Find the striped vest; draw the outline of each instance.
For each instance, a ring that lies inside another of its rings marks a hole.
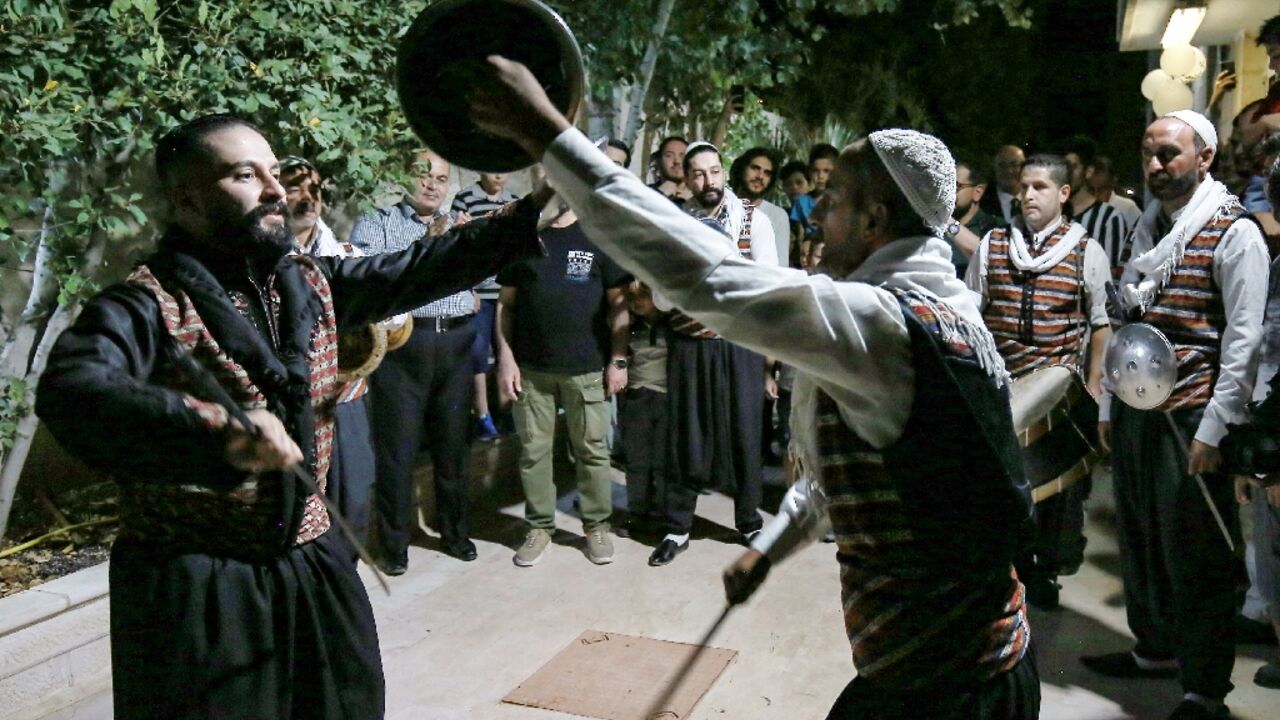
[[[671,330],[680,334],[698,339],[713,339],[719,337],[716,333],[706,328],[698,322],[677,308],[673,310],[669,320]],[[744,259],[752,260],[751,244],[752,236],[751,232],[752,222],[755,206],[743,201],[743,206],[745,210],[743,224],[736,242],[739,253]],[[727,211],[719,214],[727,216]]]
[[[1011,375],[1016,378],[1039,368],[1055,365],[1064,365],[1079,373],[1082,365],[1082,352],[1088,321],[1084,311],[1083,272],[1086,243],[1083,239],[1064,260],[1046,272],[1035,274],[1019,271],[1011,262],[1009,230],[998,227],[990,232],[987,269],[988,303],[983,316]],[[1047,252],[1059,242],[1073,225],[1067,220],[1047,239],[1037,255]]]
[[[1143,321],[1151,324],[1165,334],[1173,345],[1178,364],[1178,377],[1170,397],[1159,409],[1164,410],[1203,406],[1208,403],[1218,376],[1222,337],[1227,321],[1221,290],[1213,278],[1214,253],[1227,229],[1236,221],[1246,216],[1246,210],[1233,198],[1229,203],[1225,204],[1187,245],[1183,254],[1167,280],[1143,315]]]
[[[121,537],[136,539],[158,546],[182,548],[206,554],[257,560],[271,557],[283,549],[269,541],[279,534],[280,521],[292,496],[277,473],[264,473],[227,487],[130,482],[120,484]],[[165,327],[173,338],[217,378],[239,405],[246,409],[266,408],[268,402],[241,366],[220,348],[184,291],[166,289],[146,266],[140,266],[126,281],[149,291],[157,300]],[[338,397],[336,323],[328,281],[308,257],[296,260],[309,287],[319,295],[324,310],[311,332],[308,361],[310,369],[310,400],[314,415],[315,462],[308,472],[321,490],[325,491],[334,437],[334,412]],[[300,523],[291,544],[295,546],[313,541],[329,530],[330,518],[319,497],[313,495],[301,500]],[[207,421],[223,414],[221,408],[188,395],[185,403]],[[159,385],[190,393],[189,381],[163,370],[152,380]],[[279,312],[279,303],[272,303],[272,311]]]
[[[837,543],[845,624],[858,675],[882,689],[893,691],[970,687],[1014,667],[1024,655],[1030,639],[1022,587],[1010,562],[1031,527],[1030,491],[1020,477],[1020,466],[1005,392],[972,360],[972,349],[954,337],[945,340],[930,314],[941,308],[950,323],[963,322],[935,298],[927,307],[915,303],[909,291],[896,291],[912,336],[916,396],[902,437],[884,450],[875,450],[842,421],[835,401],[818,391],[816,432],[821,481]]]

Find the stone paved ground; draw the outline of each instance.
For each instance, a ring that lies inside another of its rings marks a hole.
[[[731,502],[717,494],[701,498],[701,518],[691,549],[666,568],[647,568],[648,548],[630,540],[616,539],[617,560],[600,568],[586,561],[578,521],[563,514],[555,546],[538,566],[526,570],[512,566],[510,549],[521,534],[518,487],[496,487],[489,495],[495,501],[475,511],[480,560],[467,565],[440,554],[430,537],[411,550],[410,572],[391,581],[394,594],[387,598],[369,581],[379,625],[388,685],[388,718],[395,720],[558,720],[571,716],[499,703],[501,698],[587,628],[680,641],[695,641],[721,610],[720,569],[741,550],[730,542]],[[853,671],[840,621],[834,547],[818,544],[778,568],[758,597],[732,615],[713,645],[737,650],[740,654],[691,715],[691,720],[821,719]],[[1180,696],[1173,681],[1113,682],[1089,674],[1076,663],[1079,653],[1122,649],[1129,646],[1120,597],[1117,556],[1107,521],[1109,487],[1103,478],[1092,502],[1088,561],[1078,575],[1064,580],[1063,609],[1053,613],[1033,612],[1031,621],[1039,646],[1045,720],[1157,719],[1166,717]],[[1234,677],[1237,688],[1229,699],[1237,719],[1272,720],[1280,716],[1280,692],[1256,688],[1250,678],[1270,648],[1241,647]],[[43,715],[50,720],[94,720],[111,717],[106,689],[75,706]]]

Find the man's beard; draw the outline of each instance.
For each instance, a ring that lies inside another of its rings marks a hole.
[[[970,202],[963,204],[957,203],[954,209],[953,217],[960,218],[966,215],[972,207],[973,203],[971,200]]]
[[[293,249],[294,239],[287,220],[275,226],[264,226],[261,221],[269,214],[279,213],[282,220],[286,220],[288,216],[287,206],[282,202],[262,204],[242,217],[232,243],[250,255],[271,259],[277,258]]]
[[[1162,201],[1172,200],[1184,196],[1191,192],[1196,185],[1198,177],[1198,170],[1194,168],[1180,176],[1174,176],[1167,172],[1156,173],[1147,179],[1147,185],[1153,196]]]
[[[699,203],[704,209],[710,209],[715,207],[720,204],[723,199],[724,195],[722,188],[708,187],[702,191],[696,196]]]

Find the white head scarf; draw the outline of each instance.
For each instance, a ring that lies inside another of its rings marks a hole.
[[[954,213],[956,185],[956,168],[954,159],[943,142],[932,136],[909,129],[890,129],[873,132],[868,137],[870,143],[913,209],[936,235],[942,236]]]

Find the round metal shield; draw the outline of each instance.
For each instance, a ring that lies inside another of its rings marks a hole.
[[[583,99],[585,75],[581,52],[569,28],[555,12],[536,0],[446,0],[429,5],[415,20],[400,43],[397,61],[397,84],[400,101],[409,124],[425,145],[456,165],[478,171],[498,173],[521,169],[537,162],[516,143],[489,135],[472,124],[468,116],[467,94],[485,68],[487,56],[497,54],[526,65],[543,86],[554,105],[572,121]]]
[[[1162,332],[1147,323],[1132,323],[1122,327],[1111,336],[1105,352],[1104,373],[1104,384],[1114,395],[1133,408],[1143,410],[1153,409],[1165,402],[1171,394],[1177,378],[1177,362],[1172,345]]]

